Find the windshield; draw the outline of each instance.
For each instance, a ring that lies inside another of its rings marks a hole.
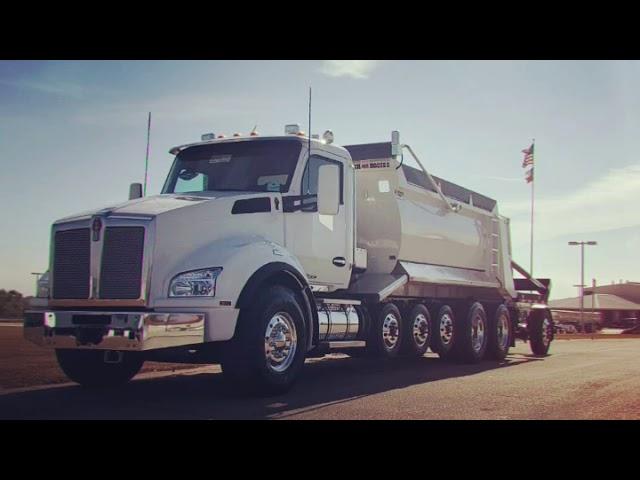
[[[298,141],[287,139],[272,139],[232,142],[194,146],[186,149],[178,154],[163,188],[163,193],[195,193],[209,191],[220,191],[287,192],[299,157],[301,145]]]

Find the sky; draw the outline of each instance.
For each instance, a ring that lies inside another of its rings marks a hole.
[[[567,246],[569,240],[597,240],[598,246],[586,247],[585,282],[639,281],[640,217],[636,209],[640,199],[640,161],[637,143],[640,129],[640,61],[313,61],[0,61],[0,288],[16,289],[29,296],[35,290],[33,273],[47,270],[50,226],[57,218],[127,200],[129,183],[143,181],[148,111],[152,113],[148,194],[158,194],[173,158],[167,151],[173,146],[199,140],[201,133],[249,132],[255,125],[261,134],[283,134],[285,123],[307,124],[308,88],[313,86],[312,133],[333,130],[336,145],[388,141],[392,130],[400,130],[401,141],[412,146],[429,172],[496,199],[500,213],[511,219],[513,258],[525,268],[529,268],[530,186],[525,182],[521,151],[535,138],[535,179],[534,276],[552,278],[552,298],[575,296],[580,278],[580,248]]]

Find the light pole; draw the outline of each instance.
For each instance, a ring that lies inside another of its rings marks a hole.
[[[584,269],[584,246],[589,245],[593,246],[597,245],[597,241],[570,241],[567,245],[574,246],[580,245],[581,249],[581,271],[580,294],[580,321],[582,333],[584,333]]]

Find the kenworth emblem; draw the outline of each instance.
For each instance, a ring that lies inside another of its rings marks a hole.
[[[102,218],[97,216],[93,218],[91,229],[92,228],[93,235],[92,237],[93,241],[99,241],[100,237],[100,233],[102,228]]]

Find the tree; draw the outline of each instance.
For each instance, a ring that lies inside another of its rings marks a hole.
[[[25,300],[22,294],[15,290],[11,290],[7,291],[3,289],[0,289],[0,318],[22,318],[25,305]]]

